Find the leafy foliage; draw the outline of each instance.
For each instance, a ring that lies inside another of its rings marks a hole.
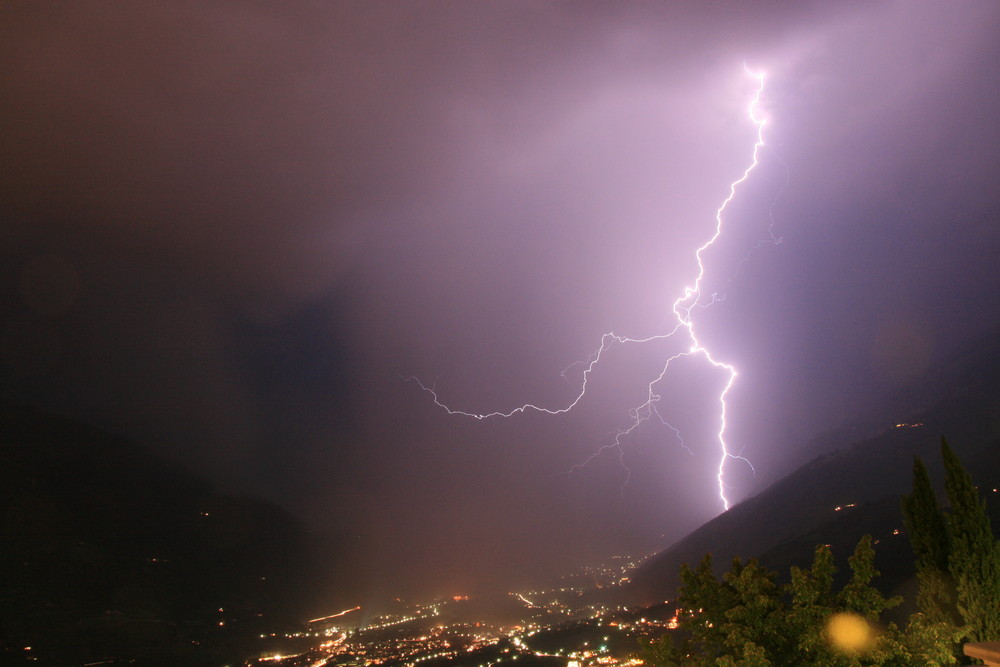
[[[920,589],[917,603],[928,618],[957,624],[959,615],[964,625],[964,636],[973,641],[995,640],[1000,634],[1000,610],[996,603],[1000,596],[1000,546],[993,534],[984,499],[946,440],[942,437],[941,452],[945,470],[945,489],[949,504],[947,511],[940,508],[925,466],[918,458],[914,465],[913,492],[903,500],[904,520],[915,555]]]
[[[753,559],[745,563],[735,558],[731,570],[719,580],[713,573],[711,557],[707,555],[696,568],[682,567],[683,584],[679,600],[683,610],[680,616],[681,629],[688,637],[680,649],[668,638],[646,644],[643,657],[648,664],[677,667],[715,666],[720,667],[838,666],[849,667],[873,665],[934,665],[954,662],[951,647],[956,638],[954,627],[916,614],[904,631],[892,624],[880,629],[879,620],[884,612],[902,602],[900,598],[886,598],[870,584],[877,575],[870,536],[861,539],[849,561],[852,578],[839,592],[834,590],[835,567],[831,550],[826,545],[817,547],[811,569],[792,568],[790,584],[779,586],[775,575]],[[844,639],[836,621],[855,630],[855,636]]]
[[[957,624],[958,618],[955,606],[955,587],[948,566],[950,548],[945,517],[932,486],[928,471],[918,456],[914,462],[912,495],[902,498],[904,524],[914,552],[919,588],[917,602],[919,609],[931,620]]]
[[[945,467],[945,487],[951,510],[945,515],[950,547],[947,566],[955,580],[957,591],[957,606],[967,626],[967,634],[971,641],[994,640],[1000,636],[1000,607],[997,603],[1000,598],[1000,546],[993,534],[984,500],[946,441],[942,438],[942,455]]]

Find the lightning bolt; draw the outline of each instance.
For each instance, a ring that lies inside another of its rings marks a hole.
[[[656,388],[666,377],[670,367],[678,358],[701,357],[711,366],[722,371],[726,380],[718,396],[719,412],[719,426],[716,436],[720,454],[716,475],[719,499],[725,511],[730,507],[725,480],[726,465],[731,461],[740,461],[754,470],[750,461],[737,452],[733,452],[726,439],[728,406],[727,399],[737,379],[737,369],[731,364],[717,359],[697,336],[693,314],[696,308],[706,308],[724,299],[715,293],[705,298],[702,292],[702,283],[706,273],[703,254],[716,243],[723,231],[723,218],[740,185],[744,183],[759,164],[761,151],[764,147],[764,128],[767,121],[757,113],[765,85],[765,74],[753,72],[744,66],[745,72],[756,80],[757,86],[747,108],[747,114],[756,131],[751,160],[740,176],[729,184],[728,193],[715,212],[713,234],[694,253],[697,266],[697,276],[672,303],[674,325],[670,331],[643,338],[633,338],[609,332],[603,334],[599,347],[585,360],[576,362],[562,371],[563,378],[570,369],[578,365],[583,367],[582,383],[575,397],[563,407],[552,408],[526,403],[509,411],[479,413],[453,409],[440,400],[434,385],[429,386],[413,376],[404,379],[418,384],[420,388],[432,396],[434,404],[451,414],[475,419],[508,418],[528,411],[556,415],[572,411],[586,395],[592,373],[609,349],[616,344],[640,344],[669,339],[679,334],[685,335],[690,344],[687,350],[672,355],[665,360],[659,373],[648,383],[645,401],[628,412],[630,420],[627,426],[618,430],[612,441],[601,447],[584,461],[574,466],[570,471],[586,465],[608,450],[617,450],[623,466],[630,473],[622,458],[622,441],[647,421],[655,417],[662,424],[672,430],[682,446],[690,452],[679,431],[663,417],[658,407],[661,397]],[[773,235],[773,203],[771,214],[770,237],[754,246],[741,263],[740,267],[748,260],[751,253],[763,243],[780,243],[781,239]]]

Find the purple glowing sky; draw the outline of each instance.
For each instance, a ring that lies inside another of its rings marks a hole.
[[[730,439],[760,471],[732,468],[732,497],[737,501],[812,454],[804,443],[915,377],[930,363],[997,325],[1000,116],[1000,9],[995,2],[502,2],[166,3],[145,0],[128,4],[6,3],[0,13],[0,147],[6,165],[0,187],[2,393],[138,436],[231,489],[270,496],[341,539],[368,590],[394,586],[392,572],[456,589],[558,566],[609,551],[660,547],[717,513],[714,377],[701,364],[681,365],[662,398],[692,449],[689,454],[663,427],[645,426],[627,442],[628,488],[617,456],[601,456],[571,475],[562,474],[611,439],[640,401],[666,347],[620,347],[593,377],[593,391],[573,414],[481,422],[447,416],[401,374],[434,382],[444,402],[468,411],[508,410],[529,401],[558,407],[576,394],[560,371],[594,351],[606,330],[639,338],[664,331],[673,301],[693,274],[693,252],[710,234],[715,210],[747,163],[754,136],[744,111],[753,87],[741,64],[767,70],[768,144],[759,171],[733,201],[726,236],[707,253],[706,293],[724,292],[727,300],[697,315],[701,340],[741,372],[730,398]],[[748,249],[767,235],[772,208],[780,246],[762,245],[733,277]]]

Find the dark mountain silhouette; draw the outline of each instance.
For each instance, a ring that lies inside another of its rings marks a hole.
[[[304,556],[305,535],[295,521],[279,507],[256,499],[231,497],[214,491],[209,484],[130,441],[83,424],[8,403],[0,408],[0,655],[5,662],[17,665],[31,658],[48,665],[82,664],[115,658],[137,660],[136,664],[218,664],[238,656],[243,637],[291,618],[301,596],[309,563]]]
[[[939,484],[944,483],[938,444],[944,434],[994,508],[1000,510],[1000,495],[992,489],[1000,487],[1000,346],[995,335],[929,371],[919,384],[910,387],[864,417],[870,423],[881,411],[884,428],[877,434],[841,450],[818,457],[755,496],[735,506],[654,557],[635,573],[628,601],[650,603],[676,597],[681,563],[696,564],[709,552],[718,573],[728,570],[733,557],[759,557],[764,564],[787,577],[789,565],[809,566],[816,544],[830,544],[844,576],[847,558],[860,537],[867,533],[878,539],[876,565],[884,575],[875,583],[888,592],[912,592],[912,555],[903,528],[900,497],[910,491],[913,457],[920,455]],[[917,403],[922,397],[934,400],[927,409],[892,412]],[[842,436],[856,430],[846,427],[837,432]]]

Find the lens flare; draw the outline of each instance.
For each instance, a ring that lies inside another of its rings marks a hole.
[[[871,643],[874,638],[875,632],[871,625],[861,616],[853,613],[844,612],[833,615],[828,619],[825,630],[828,639],[833,647],[845,652],[859,652],[865,650]]]

